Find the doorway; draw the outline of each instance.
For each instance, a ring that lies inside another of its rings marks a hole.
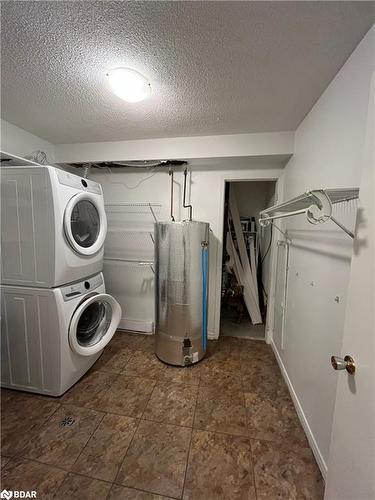
[[[259,226],[259,215],[260,211],[274,204],[276,184],[275,180],[261,181],[229,181],[225,183],[224,221],[223,230],[223,246],[221,296],[220,335],[248,339],[265,340],[265,326],[270,289],[272,232],[272,224],[265,228]]]

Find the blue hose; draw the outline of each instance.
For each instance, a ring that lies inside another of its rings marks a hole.
[[[208,281],[207,283],[208,275],[208,247],[203,247],[202,250],[202,324],[202,345],[203,351],[206,351],[207,345],[207,324],[208,316],[207,312],[208,308]]]

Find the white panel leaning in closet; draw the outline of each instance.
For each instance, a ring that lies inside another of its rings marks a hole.
[[[238,255],[230,232],[228,233],[229,255],[233,257],[236,269],[235,274],[238,274],[239,283],[243,286],[245,303],[249,313],[252,324],[258,324],[262,323],[262,319],[259,304],[259,296],[257,282],[257,269],[254,242],[250,244],[250,255],[248,255],[245,243],[235,192],[232,185],[229,191],[229,214],[234,227],[239,254]]]
[[[105,205],[108,222],[108,229],[104,257],[104,273],[109,291],[117,298],[123,309],[123,316],[119,328],[153,334],[154,324],[154,270],[153,266],[154,252],[154,224],[161,209],[161,205],[156,203],[120,203],[109,203]]]

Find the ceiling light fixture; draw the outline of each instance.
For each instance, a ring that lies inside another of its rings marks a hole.
[[[128,102],[138,102],[143,100],[150,96],[151,92],[151,86],[149,81],[140,73],[132,69],[123,67],[120,67],[109,70],[105,75],[109,78],[109,82],[113,93],[122,99]]]

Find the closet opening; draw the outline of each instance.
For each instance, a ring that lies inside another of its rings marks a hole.
[[[265,340],[265,326],[270,293],[271,253],[273,233],[272,224],[267,227],[260,227],[259,222],[259,212],[275,203],[276,180],[270,180],[253,181],[226,181],[225,186],[222,273],[221,290],[220,335],[248,339]]]

